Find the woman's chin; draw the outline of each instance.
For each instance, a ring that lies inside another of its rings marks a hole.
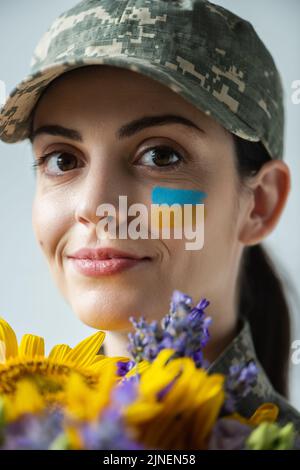
[[[130,330],[134,327],[129,319],[131,316],[135,318],[143,316],[150,321],[154,318],[148,318],[156,310],[149,308],[149,304],[145,298],[145,293],[142,297],[139,290],[133,289],[132,295],[127,291],[122,296],[122,290],[110,294],[106,291],[100,294],[96,291],[82,292],[75,297],[73,291],[72,299],[69,299],[70,306],[75,314],[84,324],[97,329],[117,331],[118,330]]]
[[[132,330],[132,325],[129,320],[129,316],[121,312],[116,313],[112,316],[108,315],[107,312],[78,312],[80,313],[75,312],[81,322],[90,327],[98,330],[111,331],[128,331]]]

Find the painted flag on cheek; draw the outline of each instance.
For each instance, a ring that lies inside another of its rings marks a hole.
[[[155,186],[152,190],[151,205],[151,229],[156,230],[163,230],[166,234],[170,229],[174,229],[174,236],[176,232],[179,236],[186,228],[191,227],[197,228],[198,223],[204,222],[204,200],[208,195],[204,192],[196,190],[172,188],[159,186]]]

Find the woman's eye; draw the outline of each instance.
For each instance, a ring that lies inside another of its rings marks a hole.
[[[76,156],[71,153],[65,152],[52,152],[52,153],[41,157],[37,159],[33,166],[36,167],[43,167],[44,171],[47,175],[54,176],[58,176],[64,173],[74,169],[78,167],[78,160]]]
[[[138,165],[144,165],[152,167],[173,167],[178,165],[183,159],[183,158],[179,153],[174,151],[171,147],[165,146],[157,147],[148,150],[144,152],[143,156],[138,160]]]

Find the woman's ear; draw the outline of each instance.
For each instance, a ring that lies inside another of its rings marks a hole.
[[[264,164],[258,173],[246,183],[250,191],[250,196],[247,200],[247,209],[241,227],[239,235],[239,241],[246,245],[254,245],[260,242],[276,227],[285,206],[291,187],[291,177],[289,168],[286,163],[281,160],[273,160]]]

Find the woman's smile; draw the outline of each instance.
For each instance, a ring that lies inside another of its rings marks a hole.
[[[90,249],[83,249],[67,257],[75,268],[81,275],[94,277],[111,275],[113,274],[122,272],[135,266],[145,265],[145,262],[149,262],[152,258],[148,257],[142,257],[131,253],[118,250],[111,248],[106,248],[102,249],[98,249],[94,250]]]
[[[140,260],[128,258],[118,258],[101,260],[91,259],[85,259],[71,258],[74,267],[83,275],[88,276],[94,277],[111,275],[117,273],[123,272],[123,271],[136,266],[145,266],[145,262],[149,262],[149,259],[140,259]]]

